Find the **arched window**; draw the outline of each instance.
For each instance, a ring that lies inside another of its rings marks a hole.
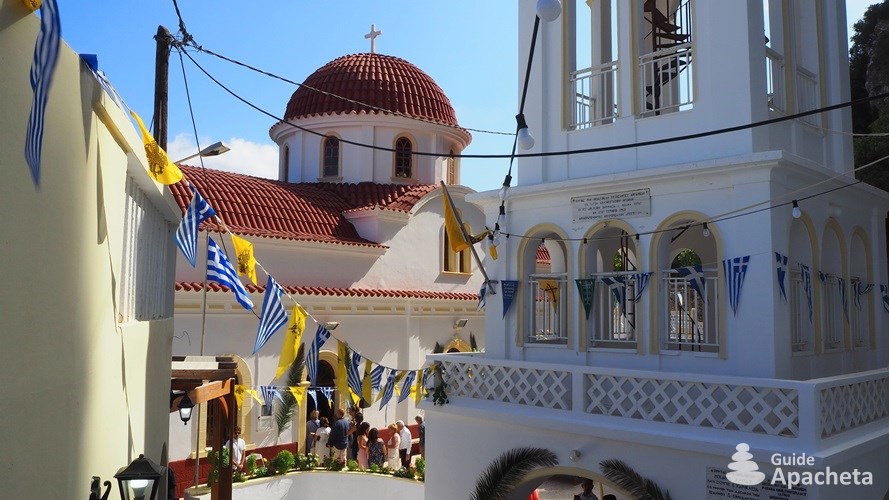
[[[821,284],[822,341],[823,351],[840,350],[846,348],[844,327],[848,314],[846,309],[847,287],[848,283],[844,275],[845,261],[844,249],[841,243],[844,239],[835,223],[830,222],[823,235],[821,254],[821,265],[816,278]]]
[[[809,229],[803,219],[793,219],[790,230],[789,253],[786,270],[788,279],[786,291],[790,314],[789,320],[791,348],[792,352],[814,352],[815,344],[815,330],[813,304],[813,253],[812,240]]]
[[[289,176],[289,162],[290,158],[289,149],[289,145],[285,145],[282,154],[282,179],[285,183],[290,181]]]
[[[636,303],[637,296],[645,283],[638,283],[648,277],[638,272],[638,253],[635,242],[623,228],[606,223],[589,234],[590,240],[585,246],[583,263],[586,274],[583,278],[595,280],[600,285],[592,287],[590,301],[590,314],[586,314],[586,310],[582,307],[579,312],[587,318],[586,325],[588,347],[634,348],[637,342],[638,321]]]
[[[443,243],[442,247],[443,251],[443,272],[466,274],[471,274],[471,268],[470,249],[467,248],[459,252],[455,252],[451,250],[450,242],[447,232],[443,225],[442,230],[443,237],[442,239]]]
[[[323,140],[322,177],[328,178],[331,177],[340,177],[340,142],[338,138],[334,136],[326,136]]]
[[[851,298],[849,308],[849,317],[852,345],[854,349],[867,349],[871,347],[872,301],[873,294],[870,293],[873,287],[869,247],[866,242],[864,231],[858,230],[853,233],[850,256],[850,287],[849,294]]]
[[[523,286],[519,288],[522,303],[521,316],[522,343],[527,346],[537,344],[548,345],[568,345],[567,316],[569,309],[568,268],[568,251],[564,235],[546,227],[541,227],[528,233],[519,250],[520,273],[524,280]]]
[[[413,177],[412,172],[412,154],[413,146],[409,138],[403,137],[399,137],[395,143],[395,154],[394,158],[395,162],[394,169],[395,178],[403,178],[408,179]]]

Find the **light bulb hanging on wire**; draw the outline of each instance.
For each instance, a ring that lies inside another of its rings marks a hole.
[[[534,145],[535,141],[529,130],[523,113],[516,115],[517,125],[517,142],[520,148],[524,150],[530,150]]]
[[[797,200],[793,200],[792,205],[792,214],[793,218],[798,219],[801,217],[802,213]]]
[[[704,221],[702,228],[702,234],[705,238],[709,237],[711,233],[709,229],[708,224]]]

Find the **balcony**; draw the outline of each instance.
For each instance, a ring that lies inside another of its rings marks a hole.
[[[803,381],[632,370],[561,364],[548,364],[486,359],[483,354],[467,355],[434,355],[429,358],[440,364],[451,403],[459,405],[462,397],[477,401],[493,410],[510,411],[499,404],[520,405],[554,421],[572,416],[587,419],[592,426],[623,426],[644,421],[675,425],[672,433],[680,435],[694,429],[710,429],[714,432],[733,433],[740,432],[757,434],[766,442],[800,451],[815,452],[834,445],[864,426],[881,422],[863,431],[885,428],[889,414],[889,368],[847,375]],[[726,433],[725,439],[737,442],[748,438]],[[633,425],[635,432],[646,433],[646,426]]]

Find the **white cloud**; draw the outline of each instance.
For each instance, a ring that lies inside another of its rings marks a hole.
[[[222,142],[231,149],[222,155],[203,158],[204,166],[218,170],[233,172],[274,179],[278,178],[278,145],[255,143],[242,138],[231,138]],[[186,134],[178,134],[168,145],[168,153],[171,159],[175,160],[195,154],[198,150],[192,139]],[[195,157],[185,162],[186,165],[200,166],[201,162],[199,158]],[[204,148],[217,140],[209,138],[202,138],[201,143]]]

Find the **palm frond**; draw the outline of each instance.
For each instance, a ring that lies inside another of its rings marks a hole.
[[[659,486],[649,479],[645,478],[623,461],[615,459],[608,459],[600,462],[600,468],[603,474],[607,479],[616,484],[637,499],[642,500],[670,500],[669,492],[662,490]]]
[[[473,333],[471,331],[469,337],[470,343],[470,347],[472,352],[478,352],[478,347],[476,339]]]
[[[439,342],[435,342],[434,349],[433,347],[432,353],[434,354],[443,353],[443,347]]]
[[[281,434],[290,426],[297,404],[296,400],[290,391],[286,391],[282,395],[283,402],[277,406],[275,413],[275,420],[278,432],[276,438],[276,443]],[[304,345],[300,344],[295,358],[288,371],[287,382],[287,386],[297,386],[302,382],[304,365]]]
[[[544,467],[551,467],[559,463],[556,454],[549,450],[541,448],[524,447],[509,450],[493,461],[485,470],[477,481],[475,490],[470,499],[475,500],[502,500],[519,485],[526,474],[535,468]]]

